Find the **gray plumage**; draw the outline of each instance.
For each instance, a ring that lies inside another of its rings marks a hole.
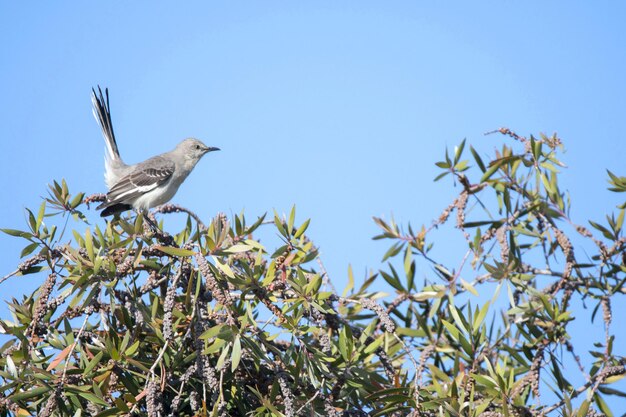
[[[170,200],[201,158],[208,152],[219,150],[215,147],[209,147],[197,139],[189,138],[182,141],[171,151],[153,157],[135,165],[128,165],[124,163],[120,156],[112,126],[108,96],[108,89],[105,89],[106,101],[99,86],[98,89],[99,95],[92,89],[93,114],[102,130],[106,145],[105,168],[105,181],[109,189],[105,202],[96,207],[103,210],[101,216],[107,216],[134,208],[139,211],[145,211],[151,208],[165,203]]]

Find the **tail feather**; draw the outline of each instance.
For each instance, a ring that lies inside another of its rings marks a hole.
[[[111,204],[109,203],[104,203],[95,208],[98,210],[102,209],[104,210],[100,213],[101,217],[105,217],[133,209],[132,205],[123,203],[115,203]]]
[[[101,89],[98,85],[98,91],[99,95],[97,95],[95,89],[92,88],[92,95],[93,113],[95,118],[102,130],[105,141],[107,152],[107,158],[112,162],[121,160],[115,137],[111,120],[110,108],[109,103],[108,88],[105,88],[106,102]]]

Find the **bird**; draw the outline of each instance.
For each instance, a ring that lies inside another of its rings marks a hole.
[[[120,155],[113,128],[110,110],[108,88],[105,88],[105,96],[98,85],[98,93],[92,87],[92,95],[93,113],[102,131],[105,143],[105,182],[109,190],[103,203],[98,206],[96,210],[102,210],[101,216],[105,217],[133,209],[144,214],[151,208],[164,204],[172,199],[181,185],[204,155],[210,152],[221,150],[219,148],[207,146],[200,140],[193,138],[184,139],[171,151],[150,158],[142,162],[131,165],[124,163]]]

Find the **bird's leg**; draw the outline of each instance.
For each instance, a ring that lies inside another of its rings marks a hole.
[[[158,226],[154,217],[152,213],[151,213],[147,210],[140,212],[143,216],[143,217],[147,224],[151,227],[153,232],[158,233],[163,233]]]
[[[171,245],[174,243],[174,239],[169,234],[165,232],[160,229],[153,214],[146,210],[142,212],[140,212],[156,237],[159,241],[167,245]]]

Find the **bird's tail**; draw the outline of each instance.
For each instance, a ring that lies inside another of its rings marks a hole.
[[[111,163],[122,162],[117,145],[111,120],[108,92],[108,88],[105,88],[105,95],[104,97],[100,86],[98,86],[98,95],[92,87],[92,94],[93,114],[102,130],[105,141],[107,153],[107,158]]]

